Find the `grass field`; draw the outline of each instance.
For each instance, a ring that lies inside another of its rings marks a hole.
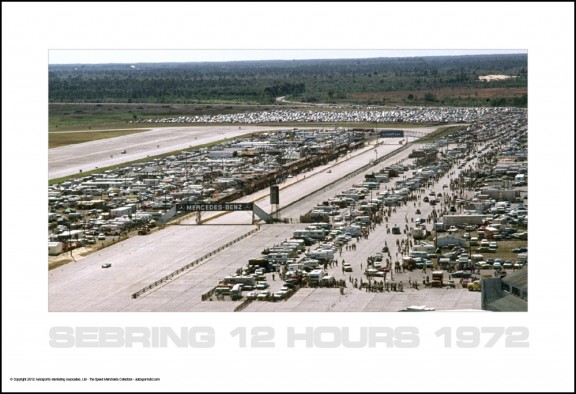
[[[517,98],[527,94],[527,88],[514,87],[504,88],[449,88],[445,87],[436,89],[419,91],[420,90],[407,90],[380,92],[352,93],[350,99],[357,102],[372,103],[385,103],[389,105],[408,105],[437,106],[444,101],[453,105],[474,106],[482,106],[489,105],[490,99],[501,98]],[[427,102],[424,99],[425,95],[430,93],[435,96],[436,102]],[[411,94],[412,98],[408,99]]]
[[[100,130],[76,132],[49,132],[49,148],[54,148],[62,146],[86,142],[115,137],[148,131],[150,129],[123,129],[119,130],[116,129],[112,130]]]
[[[134,123],[139,119],[154,119],[175,116],[211,115],[237,113],[252,111],[266,111],[275,109],[279,107],[260,105],[224,105],[192,104],[188,105],[180,104],[105,104],[83,103],[50,103],[49,108],[49,132],[58,131],[70,131],[98,129],[127,129],[144,127],[141,123]],[[155,127],[168,126],[173,126],[173,124],[155,124]]]

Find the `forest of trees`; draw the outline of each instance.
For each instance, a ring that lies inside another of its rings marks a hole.
[[[506,89],[527,88],[527,54],[522,54],[494,55],[323,60],[209,62],[201,63],[178,63],[49,65],[49,102],[54,103],[60,102],[177,103],[237,103],[258,104],[269,103],[279,96],[288,96],[293,100],[313,102],[363,102],[362,94],[401,92],[402,100],[408,103],[414,100],[429,103],[441,103],[437,93],[441,89],[468,89],[477,93],[483,89],[500,89],[503,94],[484,101],[491,105],[510,105],[523,106],[527,101],[527,95],[505,96]],[[505,80],[486,82],[478,80],[479,75],[503,74],[515,77]],[[461,105],[467,105],[463,99]]]

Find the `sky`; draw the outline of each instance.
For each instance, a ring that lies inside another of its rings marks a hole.
[[[49,51],[49,64],[87,64],[110,63],[148,63],[171,62],[206,62],[260,60],[325,59],[399,57],[448,56],[483,54],[527,53],[527,49],[450,49],[424,49],[388,50],[384,49],[372,50],[349,49],[335,50],[303,49],[298,50],[278,49],[265,49],[261,50],[247,49],[237,49],[223,50],[219,49],[207,50],[193,50],[189,49],[173,50],[161,49],[139,50],[124,49],[102,50],[75,50],[55,49]]]

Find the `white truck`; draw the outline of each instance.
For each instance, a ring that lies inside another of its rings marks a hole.
[[[314,270],[309,273],[309,279],[311,283],[320,283],[323,277],[323,270],[319,269],[315,270]]]

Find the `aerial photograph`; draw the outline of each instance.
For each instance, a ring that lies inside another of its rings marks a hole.
[[[32,3],[3,2],[3,58],[3,254],[3,387],[15,392],[451,392],[574,392],[574,259],[569,256],[574,233],[574,3],[528,3],[270,2]],[[487,379],[472,377],[480,368],[490,372]]]
[[[495,50],[247,51],[140,50],[141,61],[123,60],[130,50],[116,50],[113,57],[99,57],[100,51],[50,50],[48,65],[48,312],[528,312],[528,50]]]

